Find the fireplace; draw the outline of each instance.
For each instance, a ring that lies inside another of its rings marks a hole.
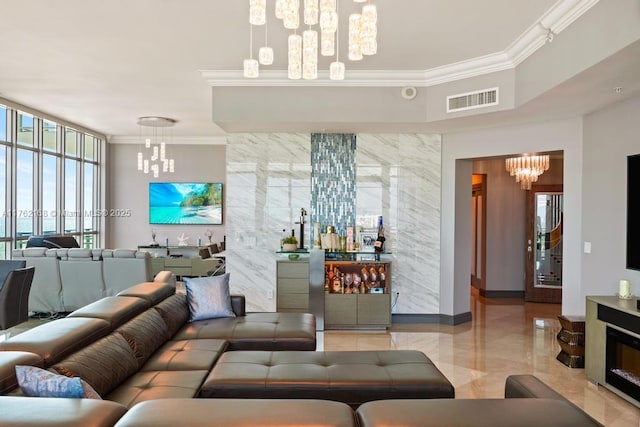
[[[614,328],[606,326],[606,350],[605,377],[607,383],[636,400],[640,400],[640,338],[633,336]]]

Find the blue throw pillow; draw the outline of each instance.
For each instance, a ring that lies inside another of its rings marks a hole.
[[[232,307],[229,286],[229,272],[222,275],[193,278],[184,278],[186,292],[190,313],[190,321],[218,318],[231,317],[235,317]]]
[[[18,384],[25,396],[34,397],[52,397],[101,399],[100,395],[87,383],[78,377],[69,377],[31,366],[16,365],[15,368]]]

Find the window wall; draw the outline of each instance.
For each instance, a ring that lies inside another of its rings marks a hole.
[[[91,248],[99,244],[103,221],[99,215],[101,206],[100,167],[103,140],[94,135],[54,121],[12,108],[0,104],[0,259],[8,259],[12,248],[24,248],[30,235],[64,234],[73,236],[81,247]]]

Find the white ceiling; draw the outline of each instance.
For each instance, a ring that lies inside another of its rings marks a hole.
[[[207,79],[204,70],[213,70],[228,77],[240,75],[243,60],[248,54],[248,0],[22,0],[3,3],[0,9],[2,20],[0,43],[0,97],[116,138],[138,135],[137,117],[154,115],[169,117],[179,121],[173,131],[175,136],[207,138],[224,135],[226,131],[212,121],[212,85],[230,87],[259,97],[269,83],[268,77],[250,81],[226,78],[217,83]],[[387,77],[396,73],[400,76],[423,75],[442,69],[449,73],[450,65],[527,50],[517,43],[528,36],[544,34],[541,21],[561,30],[579,16],[571,16],[572,7],[581,4],[586,13],[598,0],[373,0],[378,7],[379,23],[379,53],[356,64],[345,60],[348,72],[377,73]],[[517,110],[452,120],[429,125],[419,122],[402,124],[406,131],[448,131],[527,117],[582,113],[618,99],[620,95],[612,92],[613,85],[625,85],[625,97],[638,90],[640,47],[637,43],[594,68],[577,75]],[[267,71],[286,69],[286,35],[272,15],[273,1],[269,0],[269,40],[276,53],[276,62]],[[307,130],[312,124],[305,122],[271,127],[262,123],[262,129],[284,131]],[[350,0],[339,0],[340,15],[344,17],[358,7]],[[332,89],[337,97],[353,95],[347,82]],[[254,44],[262,44],[264,29],[254,29]],[[235,123],[233,131],[256,130],[255,126]],[[569,102],[567,92],[585,97],[581,102]],[[299,99],[298,109],[314,99]],[[350,124],[340,123],[340,129],[349,130]],[[321,68],[328,68],[328,60],[320,63]],[[594,91],[594,85],[607,88]],[[388,85],[398,86],[397,80]],[[291,88],[279,87],[283,92]]]

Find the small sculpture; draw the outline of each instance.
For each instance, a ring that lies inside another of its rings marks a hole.
[[[159,244],[156,240],[156,234],[157,236],[156,230],[157,229],[153,228],[151,230],[152,239],[152,243],[151,241],[150,246],[159,246]]]
[[[182,233],[181,235],[177,237],[178,241],[178,246],[188,246],[188,243],[189,237]]]

